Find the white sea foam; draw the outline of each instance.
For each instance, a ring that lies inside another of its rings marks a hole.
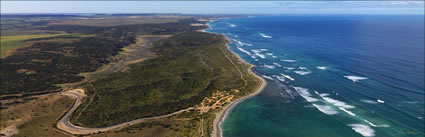
[[[253,44],[248,43],[244,43],[244,45],[249,46],[253,46]]]
[[[274,80],[273,77],[265,75],[262,75],[262,77],[263,77],[270,80]]]
[[[273,56],[273,53],[266,53],[266,55]]]
[[[252,55],[250,52],[238,46],[237,47],[240,51],[245,53],[249,55]]]
[[[285,82],[285,80],[283,76],[273,75],[273,77],[277,78],[279,81],[284,82]]]
[[[329,96],[329,94],[327,93],[320,93],[316,91],[314,91],[317,95],[322,96]]]
[[[300,87],[294,87],[294,88],[300,96],[301,96],[309,102],[315,102],[320,100],[317,99],[310,96],[312,96],[308,91],[308,89]]]
[[[237,25],[233,24],[229,24],[230,27],[237,27]]]
[[[253,46],[253,44],[247,43],[242,42],[236,39],[230,39],[236,43],[234,44],[237,44],[239,46]]]
[[[254,59],[258,58],[257,57],[253,55],[249,56]]]
[[[281,59],[280,61],[287,62],[296,62],[296,60],[285,59]]]
[[[255,59],[254,61],[259,61],[259,59]]]
[[[312,73],[309,71],[293,71],[296,73],[300,75],[306,75]]]
[[[298,68],[303,70],[307,70],[307,68],[305,67],[298,67]]]
[[[338,113],[338,112],[334,110],[331,106],[324,105],[312,104],[313,106],[317,108],[317,109],[323,113],[327,114],[328,115],[333,115]]]
[[[272,56],[272,58],[279,58],[276,56]]]
[[[263,66],[266,68],[273,69],[277,66],[264,64]]]
[[[282,67],[279,63],[275,63],[275,61],[273,64],[278,67]]]
[[[351,126],[354,131],[360,134],[365,137],[371,137],[375,136],[375,131],[370,127],[366,125],[362,124],[348,124],[348,126]]]
[[[370,104],[378,104],[378,102],[371,100],[363,99],[359,101]]]
[[[353,76],[343,76],[346,78],[353,81],[354,82],[358,82],[356,81],[368,79],[367,77]]]
[[[323,70],[327,69],[327,67],[323,66],[319,66],[316,68]]]
[[[382,103],[386,103],[382,100],[378,99],[377,102]]]
[[[264,38],[272,38],[272,37],[263,33],[260,33],[258,34]]]
[[[282,67],[289,70],[296,69],[294,67]]]
[[[241,41],[234,39],[232,40],[235,41],[236,44],[243,45],[243,43]]]
[[[286,78],[292,81],[296,80],[295,79],[288,75],[285,75],[281,73],[279,74]]]
[[[256,53],[255,54],[255,55],[261,58],[265,58],[265,55],[264,54]]]
[[[251,51],[255,52],[259,52],[268,51],[267,49],[252,49]]]
[[[369,121],[364,119],[363,121],[364,121],[370,125],[374,127],[389,127],[389,125],[384,124],[380,125],[376,125]]]
[[[265,55],[260,53],[263,51],[268,51],[265,49],[254,49],[250,51],[254,52],[255,55],[261,58],[265,58]]]
[[[342,107],[338,107],[339,109],[349,114],[350,115],[355,116],[357,115],[352,112]]]
[[[324,96],[321,96],[324,100],[336,106],[341,107],[346,109],[350,109],[355,108],[354,106],[346,104],[346,103],[332,98]]]

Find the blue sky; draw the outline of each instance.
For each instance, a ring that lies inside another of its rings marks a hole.
[[[268,1],[264,2],[256,1],[155,1],[97,1],[1,1],[1,13],[184,13],[217,14],[424,14],[424,1]]]

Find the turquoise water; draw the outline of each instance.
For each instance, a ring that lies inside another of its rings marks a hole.
[[[210,32],[222,33],[228,36],[232,41],[230,48],[238,54],[246,61],[255,65],[254,71],[266,79],[269,83],[260,94],[239,104],[230,111],[221,125],[223,137],[350,137],[417,137],[424,136],[424,55],[424,16],[394,16],[390,15],[382,16],[315,16],[298,16],[263,16],[244,18],[233,18],[211,22]]]

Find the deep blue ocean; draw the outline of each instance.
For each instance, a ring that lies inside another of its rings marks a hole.
[[[292,16],[259,16],[218,20],[210,23],[211,29],[206,31],[224,34],[232,41],[230,48],[248,62],[256,66],[253,70],[268,81],[268,85],[260,94],[239,104],[232,109],[221,124],[223,137],[373,137],[424,137],[424,89],[424,16],[405,15],[294,15]]]

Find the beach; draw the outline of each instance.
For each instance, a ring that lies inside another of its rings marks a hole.
[[[256,95],[260,93],[264,88],[267,84],[266,80],[256,74],[252,71],[252,68],[256,66],[252,65],[251,63],[249,69],[248,67],[248,72],[252,75],[261,80],[261,83],[259,87],[254,92],[247,96],[237,99],[234,101],[233,101],[224,107],[220,112],[216,114],[216,118],[214,119],[213,126],[213,137],[222,137],[220,124],[221,124],[222,121],[225,120],[227,113],[235,106],[239,103]],[[236,53],[231,50],[228,44],[226,44],[228,50],[238,58],[238,60],[247,64],[249,64],[249,63],[245,61]],[[219,35],[223,35],[229,42],[231,42],[226,35],[222,34]],[[202,32],[207,32],[205,31],[204,31]],[[207,33],[212,33],[210,32],[209,32]]]
[[[260,93],[264,88],[267,84],[266,80],[259,76],[255,74],[252,70],[252,68],[255,66],[253,65],[249,68],[248,69],[249,73],[260,79],[261,79],[262,82],[259,88],[253,93],[249,95],[238,99],[225,106],[220,112],[216,114],[216,117],[213,124],[213,137],[222,137],[220,124],[221,124],[222,121],[225,120],[227,113],[235,106],[239,103],[256,95]],[[238,57],[239,59],[243,61],[243,60]],[[237,54],[232,52],[232,53],[237,55]]]
[[[237,57],[239,61],[243,62],[250,65],[249,69],[248,67],[248,72],[252,75],[261,80],[261,83],[259,87],[254,92],[249,95],[242,97],[233,101],[225,106],[221,111],[217,113],[213,123],[213,137],[222,137],[221,128],[220,126],[222,121],[225,120],[226,116],[231,109],[239,103],[254,96],[259,94],[264,88],[267,84],[266,80],[256,74],[252,71],[252,68],[256,66],[251,64],[250,64],[242,59],[239,55],[230,49],[229,45],[231,42],[227,36],[226,35],[212,32],[205,31],[212,28],[211,27],[211,26],[208,24],[216,20],[212,20],[208,22],[206,26],[209,28],[200,30],[202,32],[217,34],[222,35],[229,43],[226,44],[227,50],[229,51]]]

